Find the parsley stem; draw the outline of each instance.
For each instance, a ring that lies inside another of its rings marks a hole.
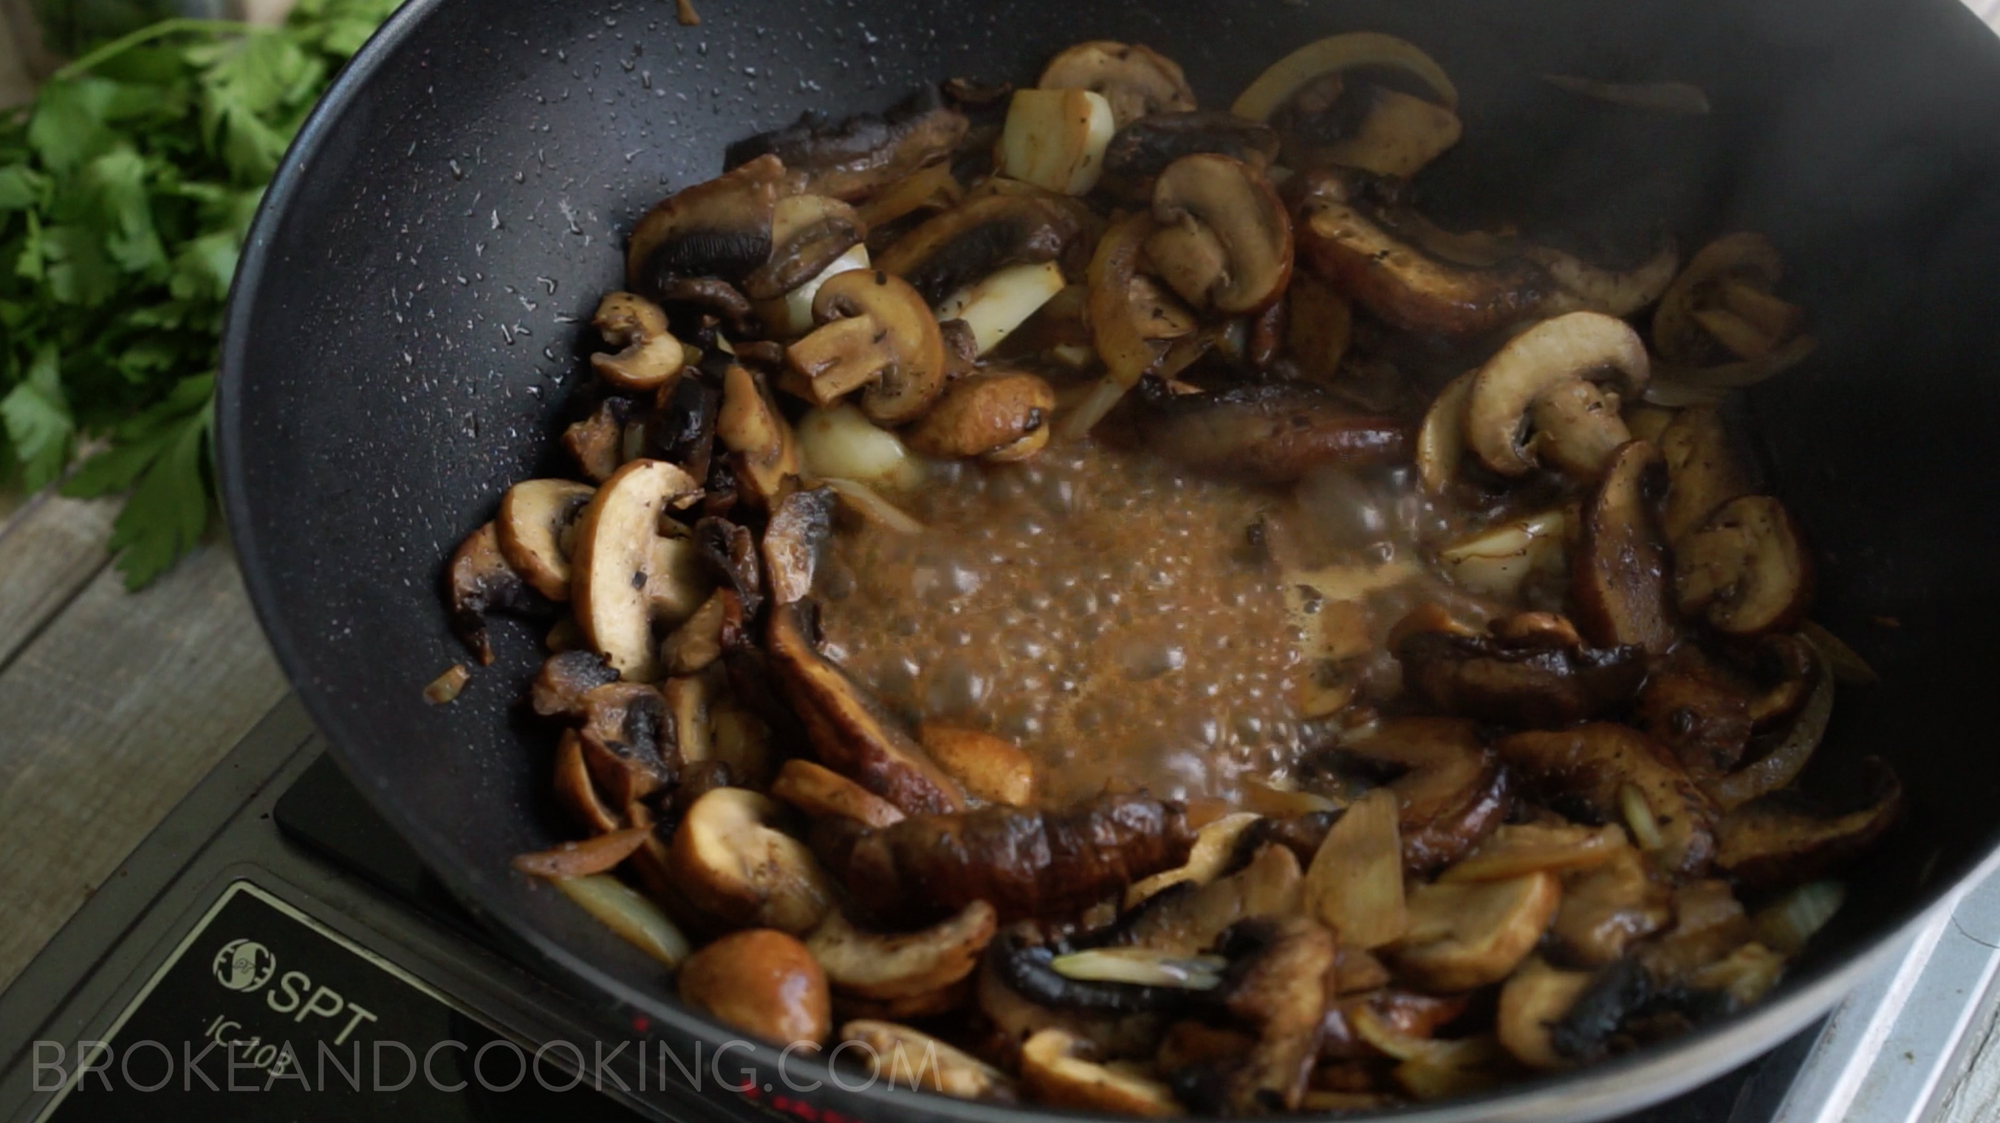
[[[182,32],[205,34],[246,34],[276,30],[276,28],[236,21],[213,20],[188,17],[174,17],[146,26],[104,44],[62,67],[52,75],[51,80],[56,81],[72,78],[91,70],[123,52],[151,40]]]

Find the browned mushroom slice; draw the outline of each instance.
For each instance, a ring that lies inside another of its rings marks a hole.
[[[1001,463],[1028,459],[1047,444],[1056,402],[1055,392],[1043,378],[1027,372],[1004,370],[970,374],[949,386],[932,409],[906,434],[911,448],[926,455],[945,458],[978,457]]]
[[[1444,718],[1400,718],[1384,721],[1368,738],[1344,743],[1341,748],[1351,756],[1408,770],[1389,784],[1400,800],[1403,859],[1406,870],[1423,873],[1460,859],[1496,826],[1509,808],[1510,783],[1494,752],[1485,747],[1473,722]]]
[[[770,825],[780,811],[779,805],[753,791],[728,787],[711,790],[691,805],[674,835],[669,854],[669,870],[692,903],[730,924],[771,927],[796,934],[815,928],[831,908],[832,887],[822,867],[805,844]]]
[[[1564,875],[1594,869],[1631,850],[1623,829],[1613,823],[1596,828],[1558,822],[1502,824],[1468,856],[1442,873],[1437,880],[1445,882],[1504,880],[1540,870]]]
[[[1631,441],[1616,452],[1598,488],[1584,508],[1582,539],[1571,570],[1576,622],[1587,639],[1601,647],[1632,645],[1658,655],[1672,647],[1679,634],[1669,600],[1669,560],[1652,512],[1651,495],[1660,468],[1659,453],[1645,441]]]
[[[1619,960],[1633,943],[1663,929],[1673,917],[1671,893],[1665,887],[1652,879],[1639,852],[1628,847],[1621,850],[1606,863],[1566,881],[1563,899],[1550,933],[1566,959],[1582,965],[1603,966]]]
[[[837,1033],[842,1042],[855,1042],[863,1047],[864,1061],[875,1078],[887,1080],[892,1088],[900,1078],[914,1088],[966,1099],[1010,1103],[1020,1098],[1015,1081],[1002,1071],[935,1038],[897,1023],[859,1018],[842,1025]]]
[[[975,901],[934,926],[913,932],[881,933],[861,930],[836,908],[805,940],[836,990],[865,998],[887,1000],[913,997],[938,991],[969,977],[979,964],[981,954],[997,930],[996,913],[985,901]]]
[[[693,277],[670,280],[659,286],[658,298],[664,304],[674,307],[694,310],[715,319],[730,337],[739,340],[756,340],[760,335],[762,326],[749,299],[730,282],[719,277]]]
[[[1277,132],[1267,125],[1222,112],[1177,112],[1152,114],[1122,126],[1105,151],[1101,187],[1132,202],[1150,203],[1154,181],[1169,165],[1186,156],[1206,153],[1228,156],[1261,173],[1276,160],[1279,144]]]
[[[542,595],[556,601],[569,600],[571,576],[569,540],[574,526],[595,491],[591,486],[561,479],[537,479],[515,484],[503,497],[495,524],[500,549],[511,566]]]
[[[1103,95],[1112,107],[1117,126],[1122,128],[1148,115],[1196,110],[1198,104],[1180,66],[1175,61],[1144,45],[1099,40],[1076,44],[1054,57],[1044,70],[1037,84],[1040,89],[1086,89]]]
[[[957,811],[964,807],[964,795],[954,780],[942,773],[877,700],[840,668],[820,654],[809,637],[800,604],[775,605],[770,614],[767,643],[772,668],[804,724],[821,761],[910,814]]]
[[[1701,617],[1723,634],[1743,636],[1784,629],[1802,619],[1813,595],[1814,575],[1810,555],[1795,524],[1779,500],[1764,496],[1744,496],[1726,503],[1676,546],[1675,583],[1681,610]]]
[[[1537,314],[1555,290],[1554,283],[1535,265],[1516,260],[1489,268],[1464,267],[1434,258],[1403,241],[1347,201],[1323,195],[1309,198],[1296,225],[1299,254],[1307,265],[1380,319],[1401,330],[1463,338],[1481,335]]]
[[[1016,745],[995,735],[934,722],[926,722],[918,727],[917,738],[923,748],[942,770],[960,783],[968,795],[993,803],[1026,806],[1032,802],[1035,785],[1034,761]]]
[[[714,664],[722,656],[722,631],[732,612],[741,617],[741,601],[734,589],[716,589],[702,605],[661,642],[660,661],[663,672],[671,677],[697,674]]]
[[[623,825],[618,816],[605,802],[590,773],[580,737],[574,729],[563,731],[557,747],[554,784],[557,802],[578,827],[593,834],[605,833],[618,829]]]
[[[1171,886],[1146,898],[1121,936],[1121,943],[1182,955],[1193,955],[1212,946],[1225,930],[1243,919],[1297,915],[1303,908],[1304,883],[1301,862],[1293,850],[1281,844],[1263,845],[1243,869],[1204,885]]]
[[[626,264],[628,282],[639,291],[659,295],[670,283],[687,278],[713,277],[734,283],[764,264],[771,255],[771,219],[787,170],[777,157],[767,155],[750,161],[718,178],[693,185],[659,203],[638,221],[628,241]]]
[[[500,547],[495,524],[487,522],[471,533],[455,550],[447,568],[452,630],[482,665],[491,664],[494,659],[485,623],[488,611],[534,611],[547,605],[518,571],[509,565]]]
[[[826,281],[815,296],[813,310],[818,329],[787,347],[787,364],[806,383],[815,405],[825,406],[860,389],[863,413],[883,424],[899,424],[919,416],[934,402],[944,386],[944,349],[937,321],[922,296],[903,279],[880,269],[842,273]]]
[[[606,343],[621,350],[592,355],[592,368],[598,375],[617,389],[639,393],[653,393],[679,377],[687,360],[682,345],[669,331],[665,312],[649,300],[628,292],[611,292],[601,300],[592,322]]]
[[[829,196],[851,202],[865,198],[874,191],[948,157],[965,137],[969,122],[963,113],[942,103],[936,90],[926,85],[881,114],[860,114],[829,125],[820,115],[808,113],[792,126],[740,140],[727,148],[724,162],[733,168],[769,154],[783,160],[789,186],[799,192]]]
[[[638,460],[624,466],[598,490],[578,521],[573,562],[574,603],[577,621],[585,639],[625,677],[643,681],[657,674],[657,648],[652,634],[654,594],[647,586],[663,573],[658,530],[664,510],[670,501],[699,491],[699,484],[677,467],[660,461]],[[699,600],[685,608],[691,612]]]
[[[790,1048],[801,1042],[819,1043],[831,1032],[831,1006],[826,979],[808,952],[793,935],[764,928],[732,933],[703,947],[682,964],[677,975],[681,1002],[745,1033],[778,1047]]]
[[[798,490],[786,495],[774,509],[761,542],[765,571],[774,603],[786,606],[800,600],[810,593],[816,570],[831,534],[836,496],[831,489],[822,487],[810,491]]]
[[[1711,878],[1687,883],[1673,892],[1671,909],[1673,927],[1637,947],[1633,956],[1658,982],[1681,982],[1689,975],[1718,960],[1753,937],[1753,929],[1729,883]]]
[[[1306,871],[1304,905],[1307,914],[1334,931],[1344,946],[1370,950],[1397,940],[1405,929],[1403,852],[1399,833],[1400,801],[1392,791],[1378,789],[1365,794],[1334,821]]]
[[[1105,796],[1058,812],[993,806],[954,814],[918,814],[882,830],[857,830],[834,863],[843,883],[867,906],[885,917],[924,919],[952,912],[977,899],[991,902],[1004,920],[1063,915],[1091,905],[1128,883],[1184,862],[1194,839],[1182,807],[1136,796]]]
[[[1405,937],[1389,954],[1396,970],[1420,989],[1437,993],[1468,991],[1502,980],[1535,948],[1560,904],[1560,880],[1545,872],[1502,881],[1418,884],[1409,893],[1409,927]]]
[[[1755,491],[1752,482],[1736,452],[1733,438],[1716,407],[1703,405],[1682,409],[1660,434],[1658,441],[1667,468],[1669,484],[1661,507],[1661,524],[1669,542],[1677,542],[1701,525],[1723,504]]]
[[[1439,1028],[1458,1019],[1470,1005],[1467,997],[1460,995],[1434,996],[1386,987],[1348,995],[1343,987],[1342,997],[1328,1007],[1324,1021],[1321,1055],[1326,1060],[1351,1060],[1379,1058],[1387,1054],[1370,1042],[1387,1034],[1403,1040],[1431,1038]]]
[[[667,719],[666,701],[658,690],[640,683],[614,682],[589,690],[580,701],[584,723],[579,734],[585,762],[597,787],[613,807],[624,807],[672,784],[678,775],[679,757]]]
[[[710,516],[695,523],[694,541],[707,563],[726,580],[742,605],[740,615],[743,619],[753,618],[759,613],[766,598],[765,586],[756,537],[749,529],[719,517]],[[728,637],[724,634],[724,646],[728,647]],[[725,629],[729,620],[725,613]]]
[[[852,207],[838,199],[816,194],[801,194],[779,200],[774,209],[772,225],[772,252],[769,261],[743,279],[740,291],[752,301],[773,301],[814,279],[864,239],[867,229]]]
[[[1550,1070],[1568,1067],[1575,1062],[1561,1053],[1551,1039],[1551,1032],[1596,978],[1591,972],[1557,970],[1538,959],[1532,959],[1518,970],[1501,989],[1496,1020],[1498,1041],[1517,1060],[1533,1068]]]
[[[1152,214],[1161,227],[1146,240],[1146,253],[1162,279],[1194,306],[1230,314],[1256,313],[1281,296],[1292,272],[1294,251],[1290,217],[1269,183],[1254,168],[1228,156],[1205,153],[1182,157],[1162,171],[1153,187]]]
[[[1401,421],[1358,413],[1328,391],[1307,382],[1250,383],[1217,393],[1149,396],[1137,420],[1149,449],[1198,470],[1266,483],[1290,482],[1321,465],[1358,466],[1395,462],[1406,454],[1409,433]]]
[[[1669,750],[1696,781],[1705,785],[1736,768],[1748,745],[1754,727],[1748,699],[1701,664],[1697,655],[1678,652],[1664,665],[1654,668],[1638,698],[1633,722]]]
[[[886,827],[902,820],[905,815],[896,807],[843,776],[813,762],[795,758],[784,763],[771,787],[770,795],[797,808],[809,816],[847,818],[870,827]]]
[[[609,397],[604,400],[586,417],[568,426],[560,440],[587,479],[600,484],[611,477],[625,461],[625,429],[632,403],[624,397]]]
[[[1582,308],[1624,318],[1657,301],[1673,282],[1679,263],[1678,248],[1669,240],[1635,268],[1620,272],[1590,264],[1568,253],[1542,246],[1528,245],[1522,247],[1523,255],[1545,267],[1553,280]]]
[[[1196,886],[1207,886],[1235,864],[1247,831],[1264,817],[1250,812],[1237,812],[1224,816],[1201,827],[1185,864],[1132,883],[1126,887],[1122,900],[1123,908],[1130,910],[1152,896],[1173,886],[1190,883]]]
[[[1868,805],[1844,814],[1830,814],[1783,792],[1748,803],[1725,814],[1717,828],[1716,865],[1740,885],[1758,890],[1802,883],[1820,875],[1866,850],[1894,825],[1903,812],[1903,791],[1896,774],[1878,759],[1868,759]]]
[[[1535,784],[1562,806],[1577,805],[1601,822],[1627,818],[1627,788],[1638,794],[1656,824],[1660,838],[1656,857],[1667,870],[1693,874],[1706,867],[1715,850],[1713,805],[1666,751],[1637,730],[1611,723],[1595,723],[1557,732],[1521,732],[1499,741],[1495,747],[1501,756],[1525,770]]]
[[[620,676],[602,657],[593,652],[577,650],[555,654],[547,659],[530,687],[529,703],[536,714],[546,717],[582,718],[585,712],[584,697],[594,688],[617,682]]]
[[[1081,231],[1080,219],[1060,197],[1031,191],[996,193],[973,198],[924,222],[882,253],[875,264],[881,270],[904,279],[920,293],[927,304],[935,305],[968,285],[1010,265],[1041,263],[1059,259]]]
[[[1220,950],[1232,960],[1231,977],[1219,999],[1228,1014],[1257,1030],[1257,1042],[1243,1059],[1210,1067],[1190,1082],[1189,1105],[1231,1115],[1263,1114],[1279,1108],[1297,1109],[1318,1053],[1328,993],[1321,981],[1334,965],[1335,934],[1312,920],[1296,917],[1249,921],[1234,928]]]
[[[762,376],[742,366],[732,364],[724,374],[722,403],[717,417],[716,436],[734,454],[741,488],[766,510],[777,502],[799,471],[796,440],[790,426],[772,399]]]
[[[1506,646],[1491,638],[1422,630],[1409,632],[1396,647],[1407,684],[1447,714],[1525,727],[1559,727],[1608,713],[1628,703],[1646,675],[1644,651],[1628,645],[1606,649],[1586,647]]]
[[[1478,370],[1468,393],[1464,426],[1468,445],[1488,468],[1507,476],[1522,476],[1537,466],[1537,451],[1546,453],[1554,464],[1582,478],[1593,478],[1602,472],[1614,450],[1631,438],[1617,409],[1619,398],[1601,393],[1590,379],[1615,371],[1624,390],[1635,395],[1646,383],[1650,369],[1643,342],[1626,322],[1600,313],[1577,312],[1547,320],[1514,337]],[[1522,443],[1532,427],[1533,441]]]
[[[1092,1053],[1086,1042],[1061,1029],[1049,1028],[1037,1032],[1022,1045],[1020,1066],[1023,1083],[1037,1101],[1056,1107],[1114,1114],[1156,1117],[1179,1115],[1185,1113],[1167,1086],[1134,1072],[1111,1068],[1084,1058]]]

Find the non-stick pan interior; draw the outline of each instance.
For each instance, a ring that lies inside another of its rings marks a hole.
[[[1866,754],[1886,756],[1906,779],[1914,814],[1893,848],[1855,876],[1852,902],[1755,1031],[1798,1023],[1834,973],[1983,859],[1995,841],[2000,769],[1989,699],[2000,605],[1990,570],[1999,553],[2000,468],[1987,458],[2000,405],[2000,129],[2000,48],[1955,1],[1690,4],[1572,0],[1137,2],[700,0],[701,26],[679,26],[667,0],[415,0],[365,52],[307,128],[272,189],[244,262],[226,341],[217,446],[227,508],[252,594],[279,657],[346,768],[464,899],[613,1006],[637,1006],[677,1032],[694,1026],[664,998],[663,975],[551,892],[508,872],[507,858],[556,839],[544,792],[550,748],[513,704],[538,659],[532,630],[499,622],[496,661],[449,707],[425,704],[421,687],[464,654],[446,630],[438,592],[442,560],[512,482],[550,467],[597,295],[618,283],[624,230],[655,199],[718,172],[725,143],[815,109],[835,115],[884,107],[915,85],[949,76],[1025,80],[1058,48],[1087,37],[1145,41],[1182,61],[1206,104],[1221,107],[1265,65],[1310,38],[1348,29],[1384,30],[1413,40],[1442,61],[1462,90],[1466,142],[1423,176],[1422,204],[1448,223],[1512,219],[1530,233],[1609,260],[1634,260],[1665,233],[1689,249],[1713,233],[1750,228],[1777,240],[1822,346],[1809,366],[1748,395],[1774,485],[1816,541],[1822,559],[1820,617],[1880,669],[1883,685],[1843,694],[1820,773],[1834,783]],[[1507,1112],[1549,1119],[1671,1089],[1727,1050],[1638,1059],[1515,1094]],[[1698,83],[1714,105],[1708,116],[1659,115],[1582,99],[1540,81],[1545,73]]]

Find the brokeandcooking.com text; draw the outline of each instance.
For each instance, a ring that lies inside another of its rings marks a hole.
[[[344,1049],[320,1039],[301,1052],[289,1041],[233,1040],[211,1033],[196,1041],[168,1043],[147,1039],[126,1042],[37,1040],[32,1048],[33,1087],[36,1092],[79,1091],[190,1092],[400,1092],[420,1082],[439,1092],[458,1093],[475,1084],[487,1092],[507,1093],[531,1081],[548,1091],[563,1092],[585,1087],[598,1091],[641,1092],[671,1088],[715,1089],[753,1097],[782,1092],[809,1094],[831,1084],[850,1093],[881,1085],[906,1088],[935,1087],[941,1080],[936,1044],[878,1050],[861,1041],[845,1041],[828,1049],[807,1040],[785,1047],[774,1066],[755,1063],[752,1042],[734,1039],[707,1051],[702,1043],[677,1049],[655,1041],[591,1042],[550,1041],[531,1048],[503,1038],[472,1045],[455,1039],[428,1043],[419,1050],[395,1040],[350,1041]]]

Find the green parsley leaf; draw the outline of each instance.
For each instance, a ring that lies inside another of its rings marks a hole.
[[[0,417],[9,441],[21,463],[26,488],[37,489],[56,479],[68,461],[75,427],[61,383],[59,354],[51,345],[40,350],[25,380],[16,385],[0,402]]]

